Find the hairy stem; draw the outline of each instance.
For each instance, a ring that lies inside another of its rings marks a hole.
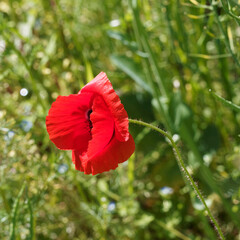
[[[171,135],[163,130],[157,127],[147,123],[137,120],[129,119],[129,122],[132,123],[147,127],[151,128],[153,130],[158,132],[166,137],[170,142],[175,154],[176,159],[180,168],[184,173],[186,177],[186,178],[190,183],[190,184],[193,188],[195,192],[203,204],[206,210],[208,215],[212,222],[215,227],[216,230],[219,235],[220,239],[225,240],[225,238],[219,225],[216,220],[213,216],[204,199],[204,198],[201,193],[187,169],[182,158],[179,150]]]

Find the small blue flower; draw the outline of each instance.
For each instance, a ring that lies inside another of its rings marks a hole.
[[[6,141],[9,141],[14,137],[15,133],[15,132],[11,130],[9,131],[8,131],[4,137],[5,142]]]
[[[33,126],[33,123],[29,121],[25,120],[22,120],[20,124],[20,128],[21,127],[23,131],[27,132],[30,131]]]
[[[60,164],[58,167],[58,172],[61,174],[63,174],[67,172],[68,170],[68,165],[66,164]]]
[[[163,187],[159,190],[160,194],[164,196],[172,194],[174,190],[172,188],[165,186]]]
[[[109,203],[107,209],[109,212],[113,212],[114,211],[116,207],[116,203],[113,201]]]

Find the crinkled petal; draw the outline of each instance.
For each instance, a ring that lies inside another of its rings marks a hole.
[[[50,139],[59,149],[68,150],[78,150],[82,152],[86,150],[88,145],[88,141],[91,139],[90,126],[89,121],[86,115],[87,111],[91,108],[91,104],[92,94],[85,93],[80,95],[78,94],[66,96],[59,96],[56,100],[52,105],[46,118],[46,124]]]
[[[90,119],[92,123],[92,131],[91,129],[92,138],[89,142],[87,152],[88,157],[91,157],[95,155],[106,147],[112,138],[114,133],[114,120],[106,104],[102,98],[101,96],[95,96],[92,106],[92,112],[90,116]]]
[[[81,89],[80,94],[90,92],[97,94],[99,94],[103,98],[109,109],[114,119],[115,125],[115,130],[116,138],[120,141],[127,141],[129,136],[128,125],[128,117],[127,113],[124,108],[124,107],[121,103],[120,99],[114,90],[111,83],[104,72],[102,72],[99,74],[90,82]]]
[[[129,159],[129,158],[133,153],[135,149],[135,143],[130,133],[129,135],[129,139],[125,142],[121,142],[114,136],[108,145],[101,151],[97,154],[90,158],[88,158],[87,154],[83,154],[83,155],[77,151],[73,151],[73,161],[75,164],[75,168],[80,171],[84,172],[85,174],[89,174],[96,175],[96,174],[111,170],[112,169],[116,169],[119,163],[121,163]]]

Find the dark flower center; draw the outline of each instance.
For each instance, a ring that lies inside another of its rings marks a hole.
[[[90,116],[92,112],[92,109],[90,109],[88,110],[86,116],[87,114],[87,120],[89,121],[90,129],[91,131],[92,127],[92,123],[90,119]]]

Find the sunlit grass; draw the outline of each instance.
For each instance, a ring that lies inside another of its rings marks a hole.
[[[239,5],[237,1],[186,1],[112,1],[20,0],[2,0],[0,4],[0,185],[0,239],[168,239],[218,239],[210,221],[205,216],[204,208],[181,175],[168,142],[157,134],[137,126],[129,126],[136,142],[136,151],[133,157],[113,171],[95,176],[87,176],[75,170],[71,160],[71,153],[58,150],[49,140],[45,127],[45,117],[52,102],[60,95],[75,93],[101,71],[105,71],[119,95],[130,117],[154,123],[175,136],[185,163],[202,191],[207,203],[220,225],[226,238],[236,240],[240,238],[240,188],[239,107],[240,103],[239,60]]]

